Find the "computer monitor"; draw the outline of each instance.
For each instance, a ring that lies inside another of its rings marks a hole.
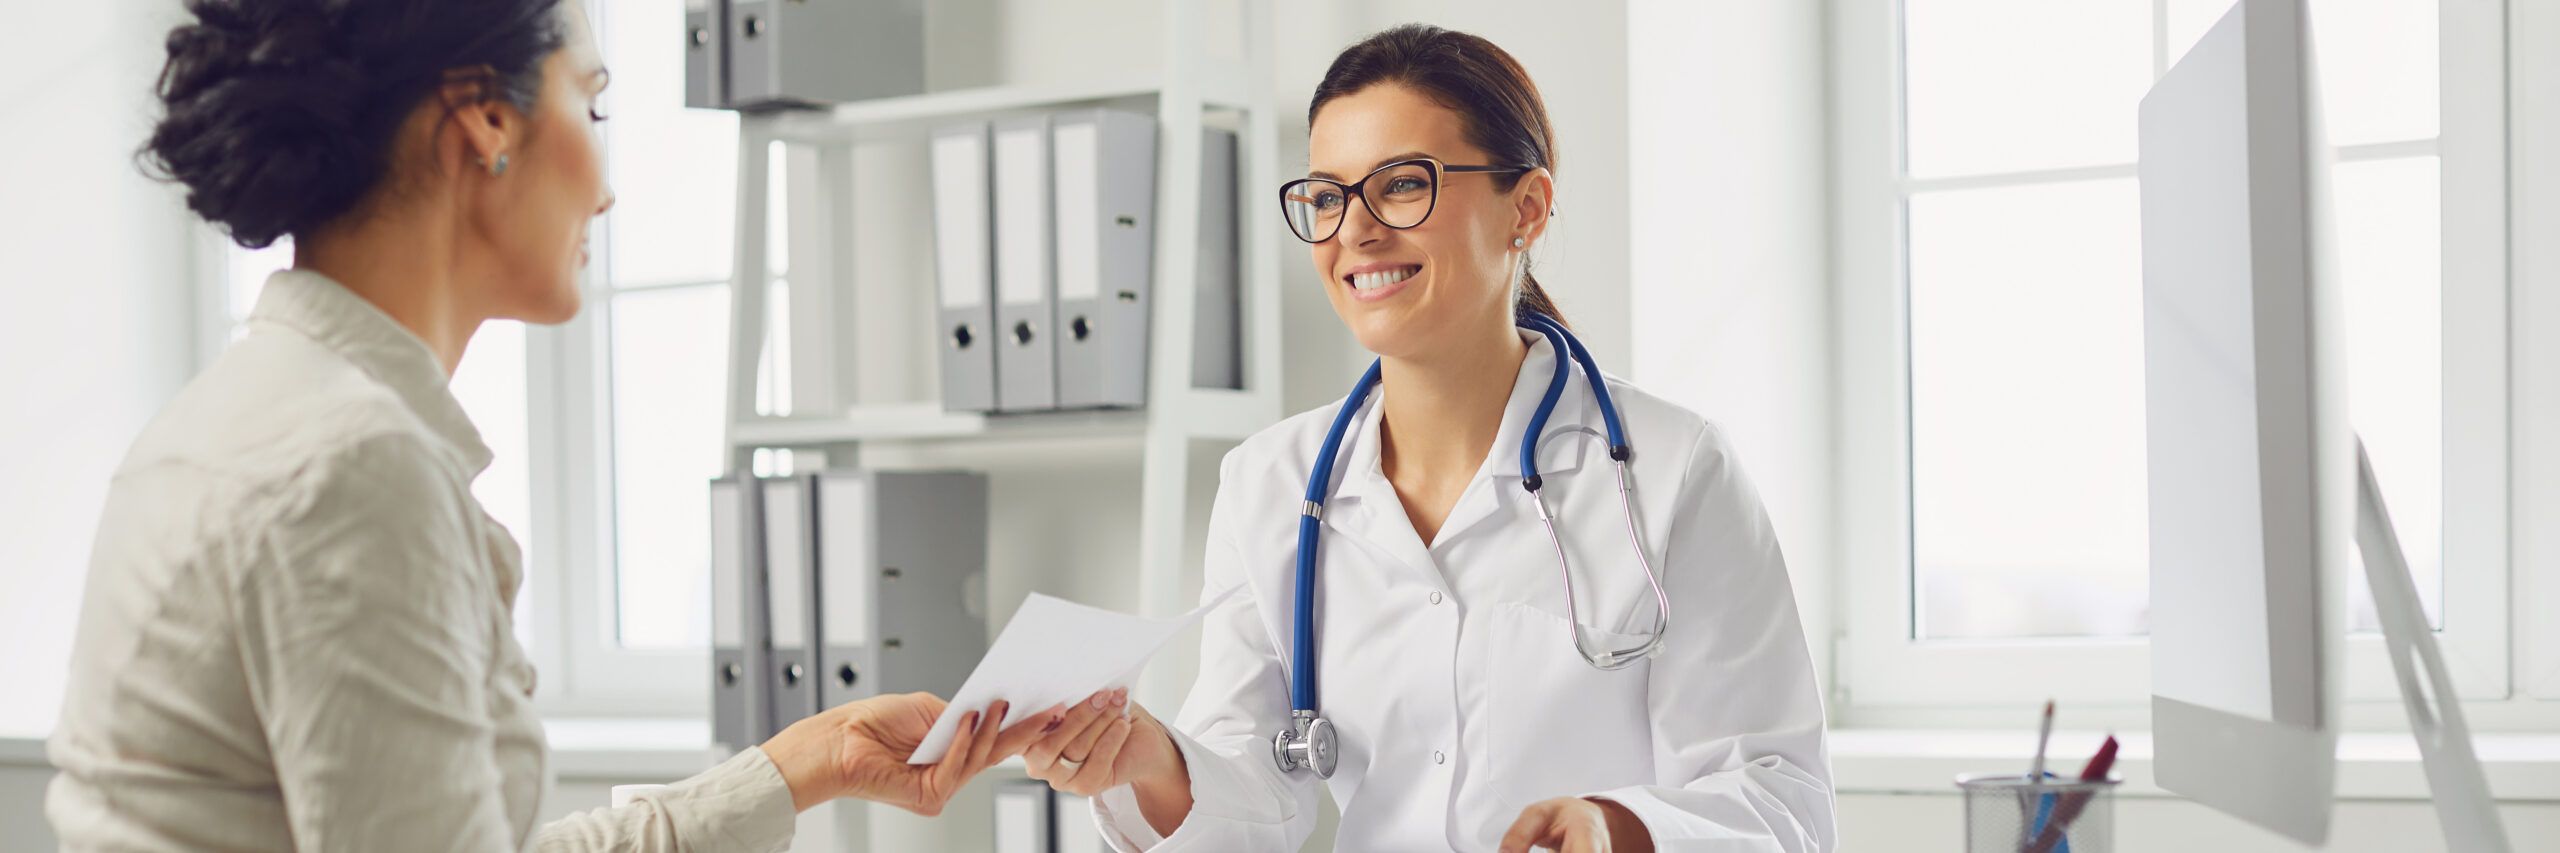
[[[2508,849],[2461,714],[2379,493],[2346,418],[2343,306],[2330,225],[2329,150],[2322,133],[2310,32],[2302,0],[2240,0],[2152,89],[2139,105],[2139,138],[2150,527],[2153,773],[2161,787],[2303,842],[2326,841],[2332,805],[2351,546],[2359,548],[2447,840],[2456,851]]]
[[[2150,532],[2154,774],[2163,787],[2308,843],[2326,839],[2331,806],[2347,568],[2354,519],[2353,452],[2342,391],[2340,298],[2326,218],[2327,153],[2316,112],[2307,28],[2299,0],[2241,0],[2142,99],[2139,120]]]

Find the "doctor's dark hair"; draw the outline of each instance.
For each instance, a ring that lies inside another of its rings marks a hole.
[[[1557,168],[1556,142],[1541,95],[1522,65],[1506,51],[1480,36],[1415,22],[1379,32],[1343,50],[1326,71],[1308,107],[1309,126],[1327,103],[1385,82],[1407,86],[1459,115],[1468,142],[1487,153],[1494,165]],[[1522,285],[1514,311],[1541,314],[1563,325],[1562,315],[1523,262]],[[1508,192],[1518,185],[1523,173],[1491,173],[1497,191]]]
[[[284,235],[305,235],[353,211],[390,175],[397,132],[418,104],[441,89],[451,74],[483,73],[483,95],[529,111],[541,86],[541,63],[566,42],[559,0],[186,0],[192,21],[172,30],[166,40],[167,61],[154,88],[166,111],[137,156],[146,174],[185,186],[188,207],[248,248],[265,247]]]

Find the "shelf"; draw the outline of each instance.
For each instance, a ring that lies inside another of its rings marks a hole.
[[[1167,88],[1167,81],[1157,73],[1149,72],[1071,81],[961,89],[840,104],[824,109],[770,114],[770,135],[789,141],[821,142],[893,136],[902,130],[920,132],[958,121],[1157,97]],[[1214,105],[1236,108],[1251,102],[1243,69],[1221,66],[1184,83],[1200,87],[1204,101]]]
[[[836,417],[766,417],[747,420],[731,430],[733,444],[748,448],[804,448],[849,444],[898,444],[1043,441],[1094,438],[1142,438],[1149,429],[1173,429],[1190,438],[1240,440],[1276,420],[1257,398],[1237,391],[1195,389],[1163,413],[1145,409],[1070,411],[994,415],[945,411],[935,402],[857,406]]]

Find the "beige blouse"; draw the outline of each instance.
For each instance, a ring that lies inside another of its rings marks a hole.
[[[512,633],[511,609],[521,578],[519,546],[474,500],[469,485],[491,459],[430,349],[393,320],[338,284],[311,272],[285,271],[269,281],[241,339],[146,426],[116,475],[95,541],[64,710],[48,753],[59,770],[46,809],[65,850],[781,850],[791,839],[795,814],[787,785],[761,749],[752,749],[651,799],[532,826],[549,779],[543,733],[531,704],[536,674]]]

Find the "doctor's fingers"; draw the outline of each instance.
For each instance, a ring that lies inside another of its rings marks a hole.
[[[1051,768],[1073,741],[1084,733],[1112,707],[1113,691],[1104,691],[1076,704],[1057,725],[1024,751],[1025,763],[1035,777],[1051,782],[1073,774],[1072,768],[1058,768],[1067,772],[1053,774]]]
[[[1129,737],[1135,722],[1126,718],[1112,720],[1103,736],[1093,747],[1083,760],[1083,767],[1063,783],[1053,783],[1053,787],[1068,793],[1087,797],[1096,796],[1116,783],[1116,767],[1120,750]]]
[[[1557,798],[1533,804],[1525,809],[1502,839],[1500,849],[1504,853],[1527,853],[1534,848],[1551,849],[1569,853],[1607,853],[1609,846],[1605,823],[1589,819],[1575,807],[1581,802],[1574,798]]]
[[[1084,738],[1087,734],[1100,735],[1117,715],[1110,711],[1129,701],[1120,689],[1107,689],[1082,702],[1075,702],[1075,708],[1048,733],[1021,755],[1021,761],[1034,768],[1047,768],[1059,758],[1081,761],[1075,747],[1081,739],[1084,745],[1093,745],[1093,738]],[[1061,780],[1076,773],[1071,767],[1063,774],[1057,774]]]
[[[1081,730],[1073,733],[1073,737],[1054,747],[1056,751],[1051,760],[1053,769],[1043,778],[1054,783],[1062,783],[1077,776],[1096,761],[1095,750],[1104,737],[1122,717],[1106,711],[1090,719]],[[1062,728],[1050,737],[1055,738],[1071,734]]]
[[[1111,710],[1107,709],[1088,723],[1083,731],[1069,741],[1061,751],[1060,756],[1072,761],[1089,763],[1095,746],[1118,720],[1126,719],[1126,713],[1112,713],[1112,709],[1121,709],[1126,707],[1125,697],[1114,696]]]

